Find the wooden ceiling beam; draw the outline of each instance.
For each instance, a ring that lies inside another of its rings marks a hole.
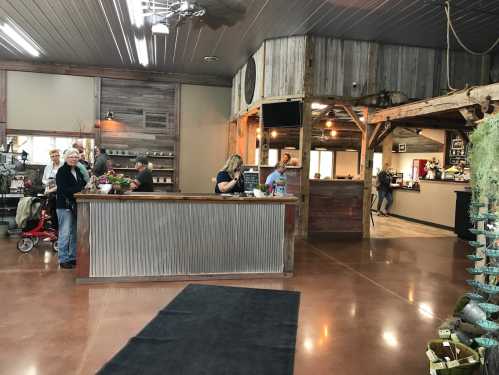
[[[478,104],[481,105],[487,101],[494,102],[499,102],[499,82],[494,84],[469,88],[449,95],[432,98],[416,102],[393,107],[375,112],[369,119],[369,124],[375,124],[386,121],[389,119],[393,121],[423,116],[427,116],[450,111],[458,111],[462,108],[464,108]]]
[[[151,81],[155,82],[176,83],[228,87],[232,87],[232,80],[221,76],[180,73],[167,73],[167,72],[117,68],[62,64],[4,60],[0,60],[0,70],[66,75],[108,78],[130,80]]]
[[[366,126],[363,121],[361,121],[351,106],[346,105],[342,105],[342,107],[345,111],[351,118],[352,120],[355,124],[361,131],[364,135],[366,132]]]

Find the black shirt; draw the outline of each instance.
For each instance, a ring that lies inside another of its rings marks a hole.
[[[378,174],[377,179],[378,177],[378,190],[385,191],[390,191],[392,190],[391,183],[392,178],[391,174],[386,171],[381,170]]]
[[[64,165],[59,168],[56,175],[57,192],[56,195],[56,208],[61,209],[68,209],[70,208],[68,204],[74,204],[75,200],[73,194],[77,193],[82,191],[86,184],[83,178],[83,176],[78,167],[75,167],[74,170],[76,174],[76,178],[71,171],[71,167],[65,162]]]
[[[144,170],[138,173],[135,179],[140,182],[140,186],[136,189],[133,191],[140,192],[153,192],[153,180],[151,171],[147,168],[144,169]]]
[[[107,162],[108,158],[107,154],[100,154],[96,159],[94,164],[93,173],[98,177],[102,176],[102,175],[106,174],[107,170]]]
[[[229,182],[233,180],[227,171],[220,171],[217,175],[216,181],[215,192],[216,194],[220,194],[222,193],[219,189],[218,184],[222,182]],[[244,192],[244,181],[241,174],[241,176],[237,182],[231,190],[224,193],[232,194],[233,193],[240,193]]]

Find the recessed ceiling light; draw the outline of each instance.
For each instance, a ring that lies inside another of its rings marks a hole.
[[[204,62],[216,62],[220,59],[216,56],[204,56],[203,58]]]

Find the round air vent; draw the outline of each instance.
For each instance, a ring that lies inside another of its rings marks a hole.
[[[256,80],[256,66],[254,58],[250,57],[248,60],[246,67],[245,80],[245,100],[247,105],[251,104],[253,99],[254,95]]]

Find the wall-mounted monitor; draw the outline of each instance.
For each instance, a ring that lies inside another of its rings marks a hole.
[[[286,101],[288,102],[268,103],[262,105],[263,124],[265,128],[292,127],[301,127],[303,115],[303,105],[301,101]]]

